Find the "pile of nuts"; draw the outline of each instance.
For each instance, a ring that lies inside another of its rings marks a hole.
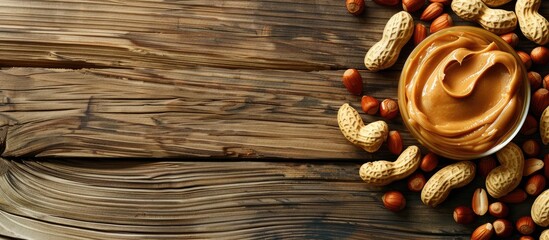
[[[390,131],[387,122],[381,121],[365,124],[358,111],[348,104],[344,104],[338,111],[338,123],[342,133],[350,142],[370,153],[377,152],[384,143],[392,154],[399,155],[396,161],[374,161],[363,164],[359,171],[360,176],[368,186],[383,186],[406,178],[408,190],[421,193],[421,201],[427,205],[435,208],[446,199],[452,189],[463,187],[473,181],[477,175],[485,180],[486,185],[475,190],[470,204],[456,207],[453,214],[455,222],[461,224],[469,224],[479,217],[490,215],[496,220],[481,225],[472,232],[471,239],[489,239],[494,236],[500,238],[508,237],[514,234],[520,234],[522,239],[531,239],[539,233],[539,239],[549,239],[549,224],[549,184],[545,184],[549,177],[549,156],[547,152],[549,141],[549,74],[543,77],[539,72],[531,71],[527,74],[532,92],[530,111],[520,132],[521,136],[528,139],[519,144],[510,143],[494,155],[471,161],[460,161],[444,166],[439,166],[439,156],[433,153],[428,153],[422,157],[420,149],[416,146],[410,146],[405,149],[399,131]],[[523,36],[538,45],[529,52],[517,50],[517,54],[527,69],[535,66],[548,68],[549,64],[549,50],[545,45],[549,43],[549,22],[537,12],[542,0],[516,0],[515,11],[508,11],[494,8],[508,3],[512,0],[431,0],[427,7],[424,0],[374,0],[377,4],[392,7],[402,4],[402,11],[391,17],[386,25],[381,40],[372,46],[365,55],[364,64],[372,72],[389,68],[396,62],[403,46],[411,39],[416,46],[431,33],[453,26],[454,22],[449,14],[444,13],[444,7],[449,6],[457,16],[467,21],[473,21],[483,28],[496,34],[515,49],[518,45],[519,35],[513,32],[519,26]],[[378,114],[389,121],[399,115],[398,103],[392,99],[384,99],[381,103],[373,96],[363,95],[361,101],[361,107],[364,114],[374,115]],[[343,76],[343,84],[352,95],[361,96],[363,92],[363,82],[360,73],[355,69],[348,69]],[[397,191],[387,191],[380,200],[389,211],[400,211],[406,207],[405,195]],[[513,205],[526,201],[529,196],[535,198],[530,215],[520,217],[513,222],[507,219]],[[349,12],[356,16],[361,15],[365,8],[364,0],[346,0],[346,5]],[[420,21],[432,21],[429,28],[423,23],[414,24],[411,13],[421,10]],[[426,176],[435,169],[439,170],[429,177]]]

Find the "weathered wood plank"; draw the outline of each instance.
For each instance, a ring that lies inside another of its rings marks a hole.
[[[0,159],[0,193],[0,234],[14,237],[38,239],[128,239],[132,238],[159,239],[326,239],[369,239],[372,235],[379,239],[441,239],[467,237],[472,227],[448,223],[452,221],[452,207],[469,202],[468,197],[460,198],[461,194],[468,196],[473,189],[456,190],[452,195],[454,200],[443,204],[441,208],[433,209],[421,204],[418,193],[408,193],[408,208],[399,214],[391,214],[381,205],[380,198],[385,188],[366,189],[357,175],[359,165],[354,163],[320,164],[316,163],[218,162],[91,161],[85,160],[26,161],[16,162]],[[394,185],[398,189],[403,189],[403,185]]]
[[[81,68],[87,67],[130,68],[135,67],[169,69],[185,66],[203,66],[229,68],[316,70],[324,69],[363,68],[362,59],[368,48],[379,40],[383,27],[390,16],[402,8],[381,7],[368,0],[366,13],[359,18],[349,15],[340,1],[241,1],[109,1],[99,0],[53,1],[35,0],[31,1],[3,0],[0,4],[0,64],[4,66],[28,66]],[[549,15],[549,4],[544,3],[540,12]],[[465,22],[454,16],[457,25],[472,25]],[[521,46],[528,48],[534,45],[524,40]],[[411,51],[410,43],[404,50],[404,57]],[[401,58],[397,65],[402,65],[405,58]]]
[[[35,156],[153,157],[199,156],[218,157],[258,157],[323,159],[344,158],[367,159],[374,156],[348,143],[339,131],[336,119],[337,110],[342,103],[350,102],[358,108],[359,98],[349,95],[340,80],[341,71],[302,72],[269,70],[233,70],[209,68],[197,68],[168,71],[143,69],[139,70],[103,69],[70,70],[15,68],[0,71],[0,116],[4,157]],[[391,85],[366,77],[365,82],[368,87],[368,93],[380,98],[396,95],[396,80]],[[391,128],[404,130],[400,120],[390,122]],[[404,133],[404,139],[407,144],[417,143]],[[368,123],[380,117],[364,116]],[[375,157],[393,157],[386,152]],[[386,76],[396,76],[387,71]]]
[[[339,1],[197,1],[114,1],[92,0],[64,1],[31,1],[5,0],[0,2],[0,64],[7,66],[28,66],[115,67],[126,68],[141,67],[171,69],[181,66],[193,66],[197,65],[232,68],[257,68],[310,70],[342,68],[351,65],[360,67],[365,52],[378,36],[388,17],[399,9],[393,8],[377,8],[369,14],[368,27],[364,27],[365,19],[351,17]]]

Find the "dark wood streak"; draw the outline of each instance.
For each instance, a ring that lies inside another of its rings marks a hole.
[[[151,238],[172,239],[183,238],[264,239],[299,238],[332,239],[368,239],[375,233],[377,239],[406,238],[440,239],[467,235],[468,228],[457,225],[449,227],[445,224],[452,211],[442,214],[421,204],[417,194],[410,194],[408,209],[400,214],[388,214],[380,202],[382,188],[366,189],[356,174],[359,165],[352,163],[327,164],[250,162],[200,162],[114,161],[109,160],[83,161],[60,160],[52,161],[27,161],[19,162],[0,160],[1,173],[0,186],[4,196],[0,201],[0,233],[25,238],[73,239],[77,237],[110,239]],[[9,232],[18,223],[17,232]]]
[[[456,225],[452,219],[452,209],[458,205],[469,205],[473,190],[484,185],[482,178],[451,194],[449,200],[436,209],[427,208],[419,201],[419,194],[407,192],[403,180],[385,188],[367,188],[360,181],[357,171],[362,162],[375,159],[396,159],[384,147],[376,154],[369,154],[349,144],[339,132],[335,116],[339,106],[346,101],[359,108],[360,98],[349,95],[341,83],[341,75],[346,68],[359,68],[365,83],[364,93],[380,99],[396,97],[400,70],[413,46],[407,43],[394,67],[374,74],[363,69],[363,55],[380,37],[385,23],[400,7],[381,7],[368,0],[364,15],[355,18],[346,12],[343,1],[325,0],[210,0],[0,0],[0,67],[0,128],[0,236],[27,239],[389,239],[467,239],[474,227],[492,219],[484,216],[469,226]],[[404,190],[409,206],[401,213],[390,213],[381,206],[380,196],[389,189]],[[401,131],[406,146],[416,143],[399,120],[389,122],[390,128]],[[511,220],[528,213],[532,198],[512,210]],[[516,30],[521,37],[520,50],[528,51],[535,47]],[[549,2],[543,1],[540,13],[549,16]],[[475,25],[453,16],[456,25]],[[549,70],[538,66],[533,69],[547,75]],[[381,118],[363,115],[367,123]]]
[[[137,69],[133,70],[113,69],[60,70],[18,68],[0,71],[0,97],[6,102],[0,106],[2,125],[7,131],[3,157],[34,156],[64,156],[151,157],[202,156],[224,157],[333,159],[338,158],[371,158],[374,157],[349,144],[339,131],[335,117],[338,107],[345,102],[358,102],[360,98],[349,96],[340,84],[341,71],[308,72],[268,70],[232,70],[202,67],[189,69],[167,70]],[[388,96],[397,89],[389,87],[382,88],[383,83],[371,82],[370,87],[379,86],[380,93],[372,93],[381,97]],[[407,144],[414,142],[409,135],[403,134]],[[391,125],[396,129],[402,126],[396,121]],[[378,117],[364,117],[368,121],[372,121]],[[390,154],[376,156],[392,158]]]

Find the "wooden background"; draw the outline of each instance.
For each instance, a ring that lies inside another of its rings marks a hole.
[[[377,159],[396,159],[384,147],[377,153],[369,154],[349,144],[337,129],[336,112],[340,105],[347,102],[359,108],[360,97],[349,95],[341,83],[341,74],[348,68],[360,68],[364,81],[364,93],[380,99],[396,97],[400,69],[413,46],[408,43],[394,68],[376,73],[364,70],[363,55],[378,40],[389,17],[402,7],[382,7],[368,0],[365,13],[358,18],[348,14],[343,0],[213,0],[209,1],[143,0],[0,0],[0,162],[0,234],[6,237],[29,239],[158,239],[396,239],[466,239],[476,226],[493,219],[484,217],[465,227],[452,221],[452,209],[459,204],[469,204],[472,191],[483,184],[481,178],[468,187],[455,191],[441,207],[434,210],[421,204],[418,193],[407,192],[402,182],[383,188],[366,188],[360,181],[357,168],[365,161]],[[409,206],[401,213],[390,213],[381,206],[380,196],[390,188],[405,191]],[[398,119],[389,122],[390,128],[401,131],[406,145],[417,144]],[[513,211],[513,219],[528,213],[530,200]],[[521,36],[520,50],[529,51],[535,46]],[[540,13],[549,17],[549,2],[544,1]],[[462,21],[453,14],[456,25],[475,25]],[[545,75],[549,70],[538,66],[533,68]],[[366,122],[381,118],[363,115]]]

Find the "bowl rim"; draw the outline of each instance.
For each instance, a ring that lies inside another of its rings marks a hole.
[[[476,159],[491,155],[502,149],[514,139],[522,127],[527,117],[529,110],[531,98],[529,81],[527,75],[527,70],[514,48],[498,36],[482,28],[471,26],[454,26],[434,33],[425,39],[412,50],[404,64],[399,78],[398,89],[398,103],[401,114],[400,115],[405,126],[414,138],[425,147],[434,153],[443,157],[455,160],[469,160]],[[437,148],[432,146],[429,142],[424,140],[420,134],[415,129],[411,127],[408,121],[408,114],[406,106],[407,99],[405,95],[406,82],[404,78],[404,74],[408,68],[412,59],[411,56],[416,56],[421,49],[432,39],[449,32],[469,32],[472,31],[477,31],[485,33],[488,37],[496,42],[501,43],[506,48],[505,51],[511,53],[517,61],[520,68],[522,69],[523,75],[524,103],[520,116],[520,119],[514,125],[514,129],[511,129],[505,139],[488,150],[482,153],[476,154],[469,154],[457,155],[441,151]]]

